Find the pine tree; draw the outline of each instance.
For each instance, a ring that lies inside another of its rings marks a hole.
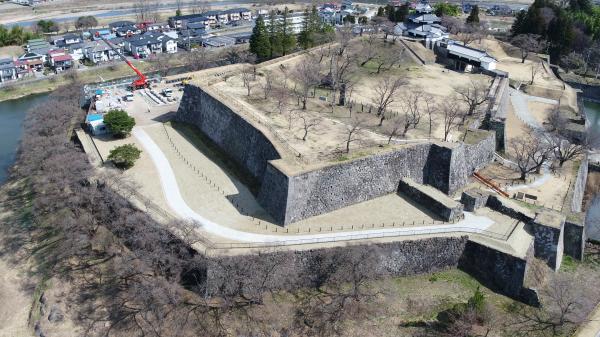
[[[290,26],[288,18],[289,16],[289,11],[287,7],[285,7],[282,17],[281,28],[281,51],[284,56],[294,49],[296,45],[296,39]]]
[[[385,11],[384,7],[379,7],[377,12],[377,16],[380,17],[386,16],[385,15]]]
[[[270,43],[263,17],[260,15],[257,19],[252,34],[250,38],[250,51],[255,54],[258,60],[263,60],[267,59],[270,55]]]
[[[477,5],[474,5],[472,8],[470,13],[466,20],[466,23],[469,24],[479,24],[480,20],[479,19],[479,9]]]
[[[268,34],[270,45],[269,57],[272,58],[279,56],[282,52],[281,28],[281,24],[277,17],[276,11],[272,10],[269,16]]]
[[[303,23],[303,27],[301,31],[298,36],[298,43],[303,49],[307,49],[311,48],[314,44],[314,33],[311,21],[311,14],[306,8],[304,14],[305,15],[305,19]]]

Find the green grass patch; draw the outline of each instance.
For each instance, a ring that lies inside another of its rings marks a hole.
[[[564,254],[563,259],[560,268],[561,271],[566,272],[574,272],[577,268],[579,264],[579,262],[574,259],[570,256]]]
[[[196,127],[190,124],[178,122],[168,122],[175,130],[181,134],[195,147],[204,154],[212,161],[228,174],[236,178],[247,187],[255,195],[257,195],[261,184],[243,167],[232,158],[222,151],[219,146],[206,136]]]

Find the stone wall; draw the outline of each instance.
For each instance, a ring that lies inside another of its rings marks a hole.
[[[222,149],[243,168],[259,181],[262,181],[268,160],[273,160],[281,157],[273,145],[263,133],[233,111],[229,107],[205,92],[199,87],[192,85],[187,85],[175,118],[179,121],[195,125],[211,140]]]
[[[575,222],[566,221],[564,228],[564,253],[569,256],[580,261],[583,260],[586,237],[584,227],[583,225]]]
[[[400,178],[409,177],[418,182],[424,182],[425,170],[424,166],[429,152],[430,144],[420,144],[413,146],[409,146],[383,153],[346,162],[339,163],[291,176],[287,176],[276,168],[277,162],[270,163],[269,175],[265,179],[273,183],[263,183],[259,196],[259,202],[265,209],[270,210],[272,216],[283,224],[287,224],[313,216],[325,213],[347,206],[397,191]],[[271,206],[274,202],[281,204],[278,200],[285,200],[285,209],[275,209]],[[280,188],[280,184],[287,184],[287,189]]]
[[[587,157],[581,162],[573,188],[573,194],[571,206],[571,212],[581,212],[582,210],[583,199],[588,175],[588,162]]]
[[[265,281],[271,289],[292,290],[309,287],[314,287],[328,280],[331,272],[336,272],[334,279],[338,282],[351,282],[351,268],[356,266],[368,274],[367,278],[374,279],[391,276],[404,276],[437,271],[456,267],[465,247],[467,236],[461,237],[442,237],[389,243],[358,245],[310,250],[285,251],[251,255],[214,257],[209,258],[206,265],[206,292],[209,296],[237,287],[240,276],[248,289],[260,289]]]
[[[496,135],[496,150],[500,151],[504,151],[506,142],[505,125],[508,107],[510,103],[509,96],[510,98],[509,78],[504,78],[496,77],[492,86],[495,90],[489,95],[490,103],[483,122],[480,128],[487,130],[494,131]]]
[[[447,194],[452,194],[464,186],[475,169],[482,167],[493,160],[495,141],[493,133],[487,134],[474,144],[454,143],[425,143],[401,146],[370,156],[328,165],[310,170],[292,173],[283,163],[277,150],[266,135],[232,110],[228,105],[222,103],[197,86],[187,85],[175,120],[193,124],[242,167],[255,177],[260,185],[257,200],[266,211],[279,223],[284,225],[397,191],[401,178],[409,178],[418,183],[430,185]]]
[[[470,274],[483,284],[493,290],[532,305],[539,304],[534,291],[525,287],[524,282],[527,271],[527,259],[517,257],[491,248],[476,242],[470,241],[466,245],[465,250],[459,262],[459,268]]]
[[[556,271],[559,269],[562,261],[564,242],[563,238],[565,223],[565,217],[559,213],[545,210],[536,214],[536,216],[530,224],[534,237],[534,249],[535,257],[539,258],[545,261],[549,267]]]
[[[429,186],[418,184],[408,178],[403,178],[400,182],[399,187],[399,191],[431,211],[445,221],[453,221],[458,219],[463,216],[462,205],[439,191]]]
[[[461,202],[464,206],[464,210],[467,211],[472,212],[478,209],[486,206],[490,193],[479,189],[474,188],[463,192],[461,196]]]

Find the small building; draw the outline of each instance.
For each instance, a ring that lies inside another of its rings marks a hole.
[[[211,37],[204,40],[203,43],[204,47],[215,48],[224,47],[233,45],[236,43],[236,39],[234,38],[223,36],[214,36],[216,37]]]
[[[118,21],[112,22],[108,24],[110,31],[111,29],[114,33],[119,28],[129,26],[135,26],[136,23],[131,21],[125,20],[121,20],[123,21]]]
[[[433,24],[437,23],[437,24],[441,23],[441,18],[433,14],[415,14],[410,16],[409,17],[409,21],[414,23],[417,24]]]
[[[0,83],[5,82],[11,80],[15,80],[18,78],[17,69],[15,63],[12,58],[2,58],[4,59],[0,59]]]
[[[91,133],[94,135],[100,135],[108,133],[108,130],[103,120],[103,114],[88,114],[86,117],[86,124],[89,131]]]
[[[46,63],[48,50],[45,54],[39,54],[35,52],[28,52],[20,56],[17,60],[21,62],[21,65],[27,65],[29,71],[43,71],[43,65]]]
[[[95,64],[106,62],[119,58],[119,55],[112,49],[115,48],[118,52],[122,53],[123,51],[122,47],[111,43],[110,41],[106,41],[112,45],[108,46],[105,41],[91,41],[83,44],[83,49],[84,57],[91,62]]]
[[[152,54],[167,53],[177,53],[177,40],[163,33],[157,33],[147,32],[141,35],[134,36],[125,40],[125,48],[130,54],[136,58],[145,58]]]
[[[72,44],[68,46],[67,47],[68,53],[70,54],[74,61],[79,61],[83,59],[84,58],[83,43],[78,43],[76,44]]]
[[[110,40],[116,37],[116,34],[111,31],[113,30],[107,29],[92,29],[85,33],[83,34],[85,39],[86,35],[87,36],[91,39],[96,41],[104,39]]]
[[[224,13],[228,15],[228,19],[230,22],[234,22],[242,20],[244,20],[248,21],[252,19],[252,13],[249,9],[243,8],[232,8],[234,9],[229,9],[224,11]]]
[[[421,25],[414,28],[406,31],[406,35],[422,39],[426,48],[433,49],[436,43],[445,39],[448,39],[449,35],[445,27],[437,24],[424,24],[426,25]]]
[[[58,49],[56,50],[51,50],[49,53],[49,66],[57,73],[68,69],[73,66],[73,59],[66,49]]]
[[[114,31],[118,37],[129,37],[135,35],[140,34],[142,31],[134,25],[130,25],[128,26],[124,26],[116,28]]]
[[[495,71],[498,60],[484,51],[458,44],[453,41],[450,41],[446,44],[441,44],[441,50],[445,49],[447,59],[449,59],[456,70],[463,71],[467,71],[471,68],[479,68],[490,71]]]
[[[414,5],[414,8],[416,13],[426,14],[431,13],[433,12],[433,8],[428,4],[430,3],[418,3]]]

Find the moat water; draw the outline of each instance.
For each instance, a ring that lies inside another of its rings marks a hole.
[[[592,133],[600,136],[600,103],[589,101],[584,101],[584,107],[586,114],[588,120],[590,124],[590,129]]]
[[[41,94],[24,97],[19,99],[5,101],[0,101],[0,184],[4,183],[7,177],[7,171],[14,162],[17,148],[22,134],[22,124],[28,110],[32,108],[37,104],[43,102],[47,99],[48,94]]]

